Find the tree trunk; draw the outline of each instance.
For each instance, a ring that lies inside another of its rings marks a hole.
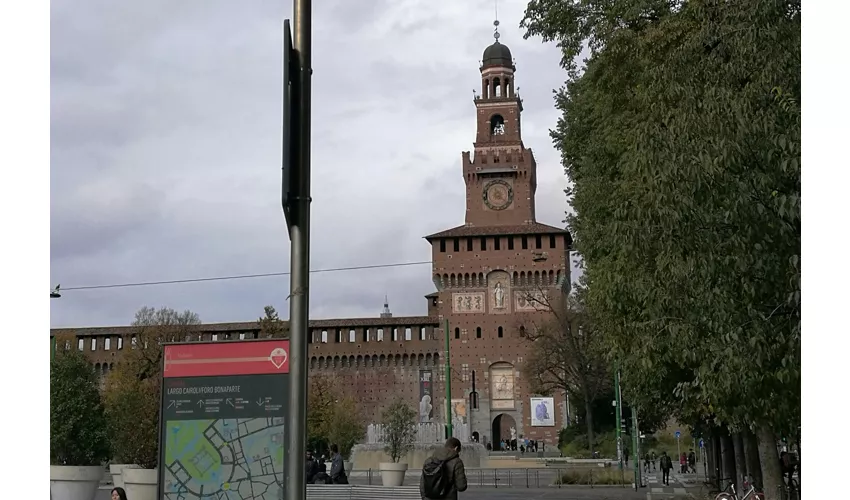
[[[715,429],[711,433],[705,441],[706,451],[706,462],[708,474],[708,480],[716,489],[720,489],[718,457],[719,440]]]
[[[776,436],[769,427],[762,426],[757,429],[758,450],[762,472],[764,499],[767,500],[780,500],[782,497],[782,477],[776,443]]]
[[[735,432],[732,437],[732,442],[734,450],[734,457],[736,473],[736,487],[737,491],[742,493],[745,491],[744,486],[744,478],[747,474],[746,469],[746,463],[743,437],[741,432]]]
[[[735,468],[735,458],[732,440],[727,428],[722,428],[721,441],[721,488],[725,488],[730,482],[734,484],[737,476]],[[736,490],[739,492],[742,490]]]
[[[747,473],[751,476],[751,481],[759,491],[763,488],[762,474],[757,441],[751,430],[747,429],[743,432],[744,447]]]
[[[595,450],[595,439],[593,427],[592,400],[591,402],[589,391],[585,390],[584,389],[583,394],[585,401],[585,416],[587,432],[588,447],[592,458]]]

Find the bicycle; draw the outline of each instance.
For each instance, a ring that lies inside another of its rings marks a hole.
[[[762,492],[757,492],[754,485],[745,483],[745,488],[749,488],[743,497],[738,496],[734,484],[730,482],[725,490],[717,494],[714,500],[746,500],[752,497],[755,500],[764,500],[764,496]]]

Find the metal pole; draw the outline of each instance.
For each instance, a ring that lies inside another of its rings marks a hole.
[[[448,319],[446,319],[444,328],[445,332],[445,348],[446,352],[445,367],[445,376],[446,380],[445,387],[446,408],[447,428],[447,437],[453,437],[452,409],[451,406],[451,373],[450,350],[449,323]]]
[[[635,488],[636,492],[641,485],[641,473],[639,465],[639,431],[637,411],[637,407],[633,405],[632,407],[633,435],[633,452],[634,466]]]
[[[289,229],[291,244],[290,311],[290,392],[289,411],[286,430],[288,446],[285,467],[285,497],[289,500],[306,500],[306,486],[303,462],[306,450],[307,386],[307,368],[309,321],[310,190],[310,171],[311,59],[311,0],[294,0],[294,21],[293,46],[298,72],[293,77],[299,79],[299,90],[294,108],[297,118],[293,160],[294,172],[291,201],[294,222]]]
[[[617,456],[619,463],[619,469],[623,470],[624,466],[623,461],[623,451],[621,430],[622,420],[622,404],[620,386],[620,376],[619,363],[617,363],[615,375],[616,421],[616,432]]]

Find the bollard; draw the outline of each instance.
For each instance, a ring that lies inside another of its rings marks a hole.
[[[530,487],[529,478],[529,471],[526,467],[525,471],[526,473],[526,487],[528,488]]]

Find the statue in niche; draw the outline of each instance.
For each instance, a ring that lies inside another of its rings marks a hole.
[[[514,441],[517,439],[517,432],[515,427],[511,425],[510,430],[511,440]]]
[[[494,288],[495,308],[499,309],[503,309],[505,306],[505,292],[501,282],[498,282]]]

